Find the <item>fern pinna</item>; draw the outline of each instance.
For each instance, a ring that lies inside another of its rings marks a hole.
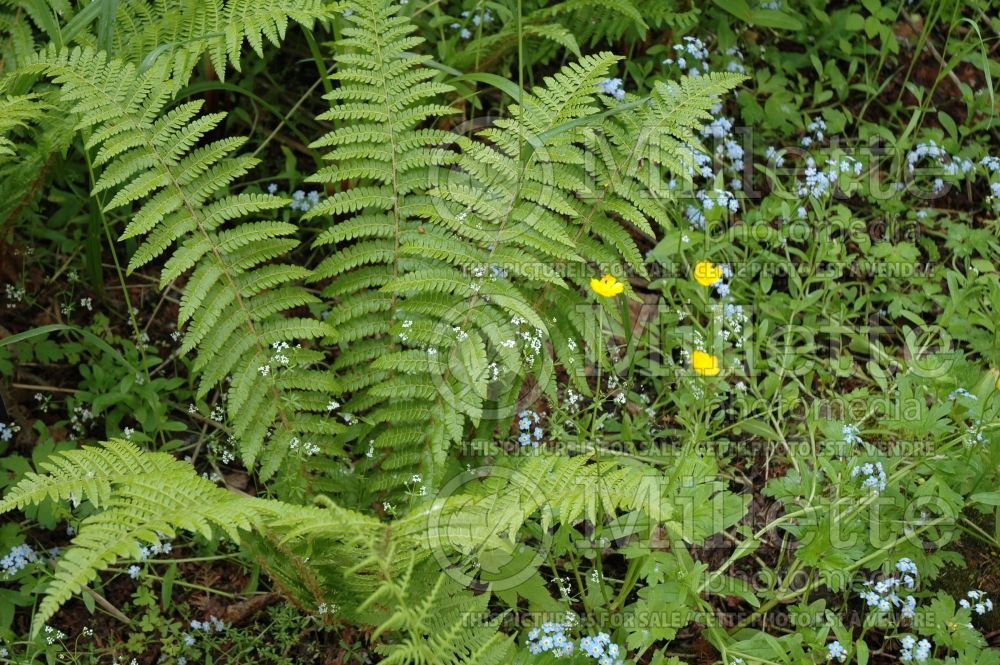
[[[341,123],[313,146],[327,148],[330,165],[313,178],[341,189],[307,215],[330,222],[314,245],[333,249],[313,274],[316,280],[329,280],[322,293],[331,305],[328,321],[338,327],[340,348],[333,367],[344,395],[343,418],[363,424],[351,431],[364,465],[379,465],[375,487],[399,485],[419,469],[424,483],[434,486],[450,445],[462,439],[471,424],[490,436],[514,415],[525,390],[554,397],[557,363],[568,369],[579,390],[589,392],[583,367],[604,354],[586,286],[593,275],[623,268],[646,275],[634,234],[653,235],[655,225],[670,226],[667,209],[646,174],[655,169],[685,170],[684,143],[718,97],[740,80],[735,76],[708,76],[667,99],[665,91],[646,103],[637,101],[609,110],[597,91],[618,58],[603,52],[569,64],[507,110],[509,114],[471,137],[428,128],[455,111],[433,100],[451,90],[413,49],[421,42],[395,2],[349,2],[348,24],[337,44],[338,88],[327,96],[334,105],[321,119]],[[667,104],[690,108],[674,119]]]
[[[251,466],[265,449],[262,472],[266,478],[275,471],[289,448],[306,441],[324,448],[340,428],[325,414],[333,381],[329,374],[302,367],[321,358],[321,354],[298,347],[298,341],[323,337],[332,333],[330,325],[309,317],[288,316],[286,312],[317,300],[298,284],[310,273],[304,267],[272,261],[297,246],[295,225],[277,221],[242,222],[241,217],[277,210],[288,200],[266,194],[227,192],[231,184],[256,164],[253,158],[235,154],[245,141],[243,137],[224,138],[196,147],[198,141],[221,123],[224,113],[198,115],[203,102],[190,101],[163,112],[173,89],[167,64],[159,64],[141,73],[131,64],[109,59],[102,52],[85,49],[62,51],[48,49],[27,69],[45,73],[61,86],[62,96],[79,118],[78,127],[86,133],[86,149],[95,151],[92,164],[102,171],[92,190],[108,211],[131,204],[136,208],[121,238],[145,237],[128,264],[131,271],[168,252],[161,275],[162,286],[189,273],[180,308],[179,323],[188,324],[181,351],[196,351],[193,369],[200,374],[199,396],[228,380],[227,405],[230,425],[246,463]]]

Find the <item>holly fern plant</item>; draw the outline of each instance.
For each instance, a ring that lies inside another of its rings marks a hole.
[[[36,619],[35,630],[117,558],[135,556],[141,544],[184,529],[242,540],[292,598],[311,608],[335,598],[350,618],[393,617],[380,631],[411,634],[397,645],[416,650],[430,620],[402,607],[411,597],[449,598],[437,620],[459,622],[450,636],[503,655],[495,625],[462,625],[459,608],[486,602],[428,573],[427,506],[456,511],[482,509],[483,493],[465,488],[475,501],[435,499],[464,439],[505,437],[519,405],[553,399],[558,381],[588,395],[588,368],[608,363],[597,307],[619,317],[618,300],[636,297],[627,278],[620,299],[598,298],[588,285],[595,274],[647,275],[636,239],[673,228],[675,216],[664,182],[690,174],[698,131],[721,96],[741,81],[739,74],[711,74],[656,84],[650,97],[617,99],[599,93],[620,58],[607,52],[582,56],[528,91],[503,86],[512,101],[503,114],[476,131],[456,131],[463,107],[442,71],[433,67],[398,2],[364,0],[332,5],[313,0],[164,0],[154,4],[93,2],[46,44],[24,44],[5,56],[0,103],[16,111],[0,128],[0,160],[66,148],[77,135],[91,174],[91,194],[110,223],[122,219],[120,240],[139,239],[128,270],[157,266],[162,286],[182,291],[178,322],[202,396],[218,390],[226,405],[226,425],[247,468],[282,488],[284,502],[235,496],[200,478],[188,464],[119,441],[58,456],[7,493],[0,512],[48,501],[71,501],[88,515],[60,560]],[[290,200],[243,184],[257,165],[244,137],[219,135],[225,112],[204,113],[202,101],[178,96],[204,56],[221,76],[239,65],[244,42],[260,55],[264,38],[278,44],[294,22],[309,31],[318,23],[336,23],[326,134],[313,141],[327,164],[310,178],[325,187],[326,198],[303,216],[307,226],[275,219]],[[500,533],[470,530],[465,519],[463,536],[438,540],[469,553],[500,534],[513,539],[532,513],[522,505],[503,504]],[[389,522],[365,514],[375,498],[387,505],[416,473],[428,489],[426,501]],[[564,506],[576,506],[572,476],[593,471],[586,456],[558,462]],[[335,481],[351,465],[365,490],[349,507],[335,503]],[[622,491],[609,491],[605,510],[628,507],[635,478],[611,464]],[[39,172],[23,174],[22,202],[46,183],[45,159],[33,159]],[[125,28],[111,39],[95,16],[110,7]],[[17,132],[25,122],[53,136],[27,145]],[[579,507],[556,510],[554,517],[570,523],[588,517]],[[554,468],[511,462],[517,473],[553,475]],[[315,456],[289,454],[307,447]]]

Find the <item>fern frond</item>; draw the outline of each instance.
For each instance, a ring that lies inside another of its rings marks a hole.
[[[168,454],[143,452],[130,441],[113,440],[103,444],[102,448],[91,448],[69,451],[52,456],[39,464],[45,475],[30,472],[10,490],[0,503],[0,514],[48,499],[55,501],[70,501],[74,503],[89,501],[99,508],[108,503],[114,487],[135,475],[146,473],[169,473],[186,466]]]
[[[234,494],[197,475],[193,467],[166,454],[143,452],[129,441],[113,440],[102,445],[54,454],[39,465],[47,474],[30,473],[10,491],[0,504],[0,512],[47,500],[89,501],[99,510],[82,521],[70,546],[58,561],[53,577],[45,589],[45,596],[36,613],[31,633],[35,635],[60,606],[120,557],[139,558],[142,545],[160,542],[161,535],[171,537],[178,529],[193,532],[211,538],[217,529],[238,542],[241,534],[272,511],[268,503]]]
[[[201,375],[199,390],[202,395],[229,379],[229,418],[239,433],[241,454],[248,467],[257,459],[270,429],[275,440],[287,442],[307,434],[294,430],[300,403],[308,403],[309,389],[284,389],[276,379],[278,371],[312,376],[314,371],[291,362],[274,363],[274,348],[333,334],[327,323],[309,318],[286,318],[288,312],[317,300],[296,283],[308,274],[299,268],[271,263],[298,245],[293,225],[277,221],[239,222],[247,214],[266,213],[286,205],[283,198],[261,194],[229,193],[230,186],[253,166],[256,160],[233,154],[245,140],[236,136],[199,145],[199,139],[222,121],[222,113],[196,117],[198,104],[184,104],[161,116],[173,86],[168,66],[161,64],[140,73],[135,66],[83,48],[60,52],[50,48],[32,66],[61,85],[63,98],[78,117],[78,127],[88,133],[87,143],[104,166],[94,193],[115,192],[104,206],[108,211],[127,204],[138,207],[122,238],[145,237],[128,264],[131,271],[172,250],[160,278],[164,284],[190,272],[181,305],[180,323],[188,322],[190,338],[182,344],[183,351],[197,351],[193,366]],[[270,420],[257,422],[262,412],[247,410],[249,394],[268,395]],[[332,437],[311,435],[321,447],[332,444]]]

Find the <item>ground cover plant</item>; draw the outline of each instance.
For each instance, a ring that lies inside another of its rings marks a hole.
[[[990,0],[920,2],[483,0],[0,0],[0,614],[0,663],[532,664],[664,665],[870,663],[1000,665],[1000,349],[995,311],[1000,304],[999,16]]]

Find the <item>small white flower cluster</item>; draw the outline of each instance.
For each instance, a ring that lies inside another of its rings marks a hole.
[[[140,566],[134,564],[129,566],[127,570],[128,574],[131,579],[138,579],[140,574],[141,570]]]
[[[862,487],[866,488],[877,494],[885,490],[886,488],[887,479],[881,462],[867,463],[853,467],[850,475],[852,479],[864,474],[864,479],[862,483]]]
[[[976,445],[980,445],[984,446],[988,443],[982,428],[983,427],[983,423],[981,419],[975,419],[972,425],[967,428],[964,444],[965,443],[966,447],[972,447]]]
[[[413,324],[413,320],[407,319],[402,322],[401,326],[404,330],[398,333],[398,338],[403,342],[408,341],[408,333],[404,331],[411,329]]]
[[[914,595],[908,595],[902,599],[896,591],[902,587],[912,591],[916,586],[918,571],[916,565],[911,559],[903,557],[896,564],[896,570],[900,573],[900,577],[888,577],[877,582],[865,581],[864,585],[866,590],[861,592],[860,597],[870,607],[876,608],[880,612],[885,613],[894,608],[899,609],[902,618],[912,619],[915,613],[916,603]]]
[[[271,361],[279,365],[286,366],[289,364],[289,357],[283,353],[291,347],[287,342],[280,341],[272,344],[272,349],[274,350],[274,354],[271,359]]]
[[[10,577],[22,570],[30,564],[38,561],[38,555],[29,544],[22,544],[13,547],[3,558],[0,558],[0,568],[2,568],[4,577]]]
[[[528,446],[537,447],[544,436],[544,429],[539,426],[540,418],[539,414],[531,410],[522,410],[518,415],[518,426],[520,433],[518,437],[518,441],[521,446]]]
[[[51,396],[46,394],[39,393],[35,393],[34,398],[38,404],[38,409],[44,413],[48,413],[51,403]],[[0,424],[0,431],[2,431],[3,424]]]
[[[236,454],[235,452],[238,447],[238,443],[235,437],[229,434],[226,444],[217,444],[215,450],[222,464],[228,464],[232,462],[236,459]]]
[[[624,99],[626,93],[623,87],[623,81],[619,78],[609,78],[600,82],[598,85],[599,91],[620,101]]]
[[[542,345],[542,332],[539,328],[532,330],[524,330],[517,333],[524,343],[522,349],[524,357],[529,366],[533,366],[534,362],[541,353]],[[526,323],[524,319],[516,315],[511,318],[511,324],[518,327]],[[513,348],[516,344],[516,340],[506,340],[500,344],[506,348]]]
[[[742,334],[744,325],[750,320],[742,305],[731,303],[724,303],[721,310],[722,314],[722,321],[725,331],[726,337],[733,340],[737,348],[741,347],[743,342]],[[725,292],[728,296],[728,284]]]
[[[845,662],[848,654],[846,649],[842,646],[840,642],[836,640],[827,645],[828,654],[827,656],[828,660],[833,660],[835,659],[841,662]]]
[[[26,295],[26,290],[22,287],[16,287],[12,284],[5,284],[5,294],[7,301],[7,309],[14,309],[19,303],[23,302]]]
[[[0,422],[0,441],[7,442],[11,441],[14,435],[15,434],[20,431],[20,427],[15,423],[9,423]]]
[[[189,623],[192,630],[201,631],[209,634],[222,632],[225,628],[225,623],[213,615],[211,615],[204,621],[193,620]]]
[[[83,436],[87,431],[87,424],[93,420],[93,413],[85,406],[79,405],[74,408],[73,413],[70,418],[70,425],[71,429],[76,436]]]
[[[676,53],[676,58],[668,58],[661,61],[667,65],[676,64],[684,72],[691,76],[699,76],[703,71],[707,72],[709,53],[704,43],[698,38],[691,36],[685,36],[682,43],[673,45],[673,49]]]
[[[982,615],[989,611],[993,610],[993,601],[987,597],[985,592],[981,590],[972,590],[967,592],[967,598],[959,600],[959,604],[962,608],[973,610],[977,615]]]
[[[319,446],[313,443],[309,442],[302,443],[298,437],[292,437],[289,443],[289,447],[290,451],[295,452],[299,450],[300,446],[303,452],[307,457],[312,456],[320,452]]]
[[[56,642],[66,638],[66,635],[61,631],[50,626],[46,625],[44,631],[46,643],[51,646],[55,644]]]
[[[900,660],[905,663],[914,661],[920,663],[926,661],[930,655],[932,648],[932,643],[926,639],[922,639],[918,642],[912,635],[906,635],[901,638],[901,649]]]
[[[422,474],[413,474],[406,483],[407,486],[413,486],[412,492],[418,496],[427,496],[427,487],[422,484]]]

